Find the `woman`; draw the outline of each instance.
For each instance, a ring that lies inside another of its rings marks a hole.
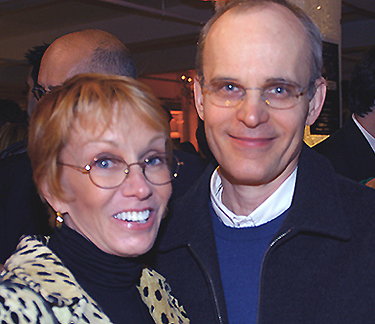
[[[56,213],[57,228],[52,236],[44,238],[29,235],[21,240],[15,253],[6,261],[0,288],[0,320],[8,323],[189,323],[182,308],[169,293],[170,289],[164,278],[152,270],[144,268],[141,256],[152,247],[171,192],[171,181],[176,174],[173,169],[176,165],[171,157],[168,117],[157,101],[145,86],[130,78],[95,74],[87,74],[74,77],[45,95],[34,112],[30,123],[29,144],[29,153],[34,173],[34,180],[40,193]]]

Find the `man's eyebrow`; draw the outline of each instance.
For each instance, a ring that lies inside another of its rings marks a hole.
[[[271,83],[284,83],[299,86],[299,85],[297,82],[280,77],[269,77],[271,78],[267,78],[263,84],[265,85]],[[238,79],[233,78],[229,77],[215,77],[209,81],[211,82],[209,83],[227,82],[231,82],[239,84],[241,84]]]
[[[300,85],[297,82],[283,78],[276,77],[278,78],[268,78],[264,84],[273,83],[284,83],[293,85],[298,86]]]
[[[209,83],[222,82],[230,82],[239,83],[238,80],[238,79],[227,77],[215,77],[209,81],[211,82]]]

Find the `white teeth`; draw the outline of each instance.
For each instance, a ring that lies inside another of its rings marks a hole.
[[[150,210],[144,210],[146,211],[138,212],[134,211],[130,212],[123,212],[113,216],[115,217],[113,218],[119,219],[124,221],[133,222],[146,223],[148,219],[150,214]]]

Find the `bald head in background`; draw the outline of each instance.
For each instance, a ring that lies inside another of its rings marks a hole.
[[[48,91],[52,87],[62,84],[66,79],[70,78],[79,73],[106,73],[132,77],[136,79],[136,67],[129,50],[118,38],[107,32],[96,29],[88,29],[75,32],[62,36],[54,41],[49,47],[42,58],[38,79],[38,83]]]

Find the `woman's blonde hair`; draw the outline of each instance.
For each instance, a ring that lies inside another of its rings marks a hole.
[[[61,152],[71,139],[72,130],[77,126],[97,132],[98,130],[104,132],[107,128],[121,126],[122,122],[127,120],[129,113],[134,114],[155,130],[163,132],[167,139],[167,152],[171,153],[169,121],[167,113],[161,106],[158,99],[153,95],[148,87],[131,78],[119,76],[102,74],[80,74],[68,80],[61,86],[56,87],[42,97],[33,113],[30,123],[28,150],[33,170],[33,178],[40,193],[42,196],[42,185],[46,185],[50,194],[61,200],[67,200],[60,183],[62,171],[62,166],[58,163]]]

